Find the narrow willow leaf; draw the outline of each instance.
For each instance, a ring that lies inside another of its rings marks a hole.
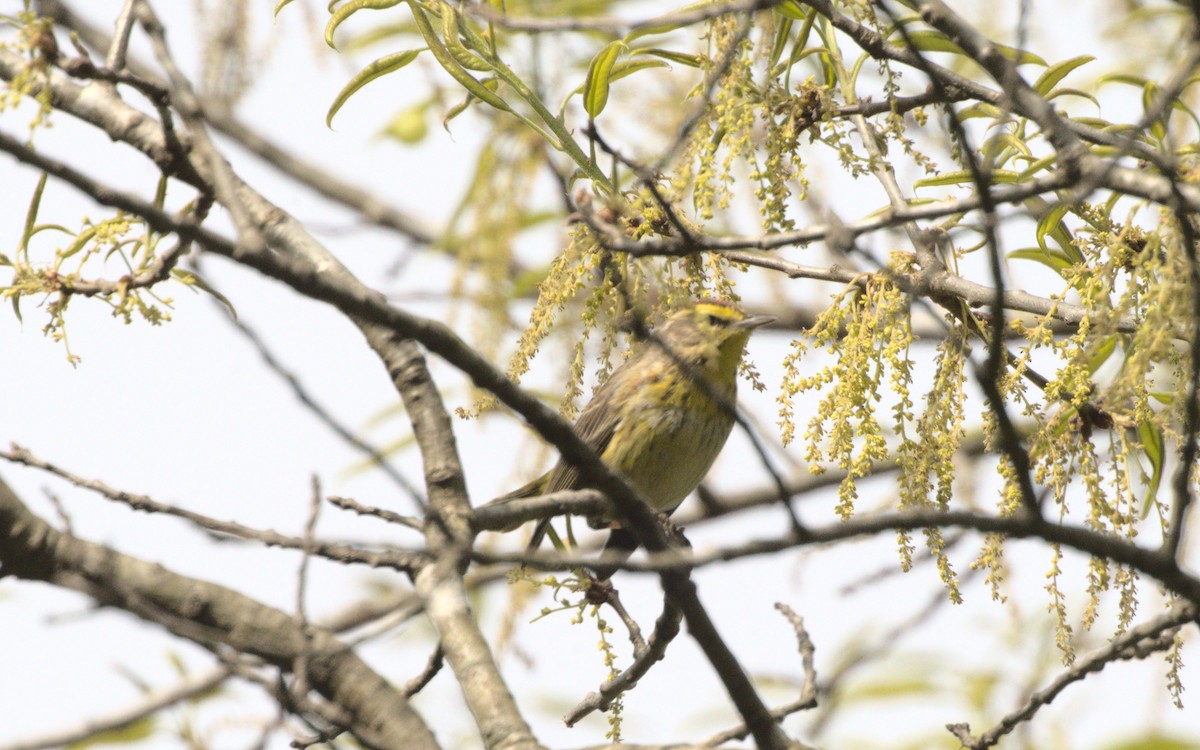
[[[702,56],[694,54],[690,54],[671,50],[656,48],[642,48],[631,51],[631,56],[648,55],[657,57],[684,65],[689,67],[698,68],[702,66],[703,62]]]
[[[428,128],[426,120],[426,111],[428,107],[428,101],[404,109],[392,118],[380,134],[406,144],[412,145],[418,143],[424,139],[428,133]]]
[[[1100,76],[1097,80],[1097,86],[1103,85],[1109,83],[1119,83],[1140,88],[1144,87],[1149,82],[1146,78],[1130,74],[1120,73],[1110,74]]]
[[[374,27],[343,41],[340,46],[341,51],[348,53],[361,51],[379,43],[389,40],[394,37],[417,33],[416,26],[409,20],[397,23],[387,24]]]
[[[785,18],[778,25],[775,35],[769,60],[769,66],[773,69],[781,58],[783,53],[787,46],[790,37],[790,33],[794,20],[790,18]]]
[[[1150,421],[1146,420],[1138,424],[1138,437],[1144,453],[1150,462],[1152,469],[1148,482],[1144,507],[1147,511],[1156,497],[1163,476],[1165,461],[1165,449],[1162,431]]]
[[[1050,209],[1039,219],[1035,236],[1040,247],[1048,250],[1045,239],[1047,236],[1051,236],[1061,248],[1063,257],[1067,258],[1073,264],[1083,263],[1085,259],[1080,251],[1074,246],[1069,228],[1061,221],[1071,208],[1066,204],[1059,204]]]
[[[108,745],[130,745],[152,736],[158,730],[158,723],[155,715],[149,715],[115,728],[102,731],[90,735],[84,739],[66,745],[67,750],[81,750]]]
[[[291,3],[294,0],[278,0],[278,1],[274,9],[274,16],[277,17],[282,9]]]
[[[460,20],[457,12],[448,2],[441,5],[442,36],[447,48],[451,55],[462,67],[479,72],[491,72],[495,69],[487,61],[465,46],[459,36],[459,26]]]
[[[1055,86],[1074,70],[1096,59],[1093,55],[1081,55],[1052,65],[1042,73],[1033,85],[1034,90],[1043,96],[1048,96]]]
[[[785,0],[774,6],[775,12],[790,20],[805,20],[807,15],[802,5],[796,0]]]
[[[387,74],[403,68],[415,60],[423,49],[417,49],[398,52],[387,55],[372,62],[350,80],[337,95],[327,114],[326,121],[327,127],[331,127],[332,119],[348,99],[365,85]]]
[[[1021,170],[1021,178],[1015,181],[1023,182],[1029,179],[1034,175],[1051,166],[1058,160],[1054,155],[1040,157],[1030,161],[1029,166]]]
[[[92,227],[80,233],[72,244],[60,252],[58,256],[60,260],[64,260],[73,256],[82,250],[94,237],[96,233],[96,229]]]
[[[1071,96],[1085,98],[1099,109],[1100,103],[1096,97],[1084,91],[1073,88],[1058,88],[1046,95],[1047,101],[1064,96]]]
[[[906,42],[915,49],[923,51],[948,52],[966,57],[965,51],[947,37],[939,32],[928,30],[916,30],[908,32]]]
[[[504,100],[493,91],[484,86],[467,72],[453,57],[441,39],[437,36],[423,10],[417,4],[410,4],[414,20],[431,53],[443,68],[461,85],[476,98],[502,111],[512,111]]]
[[[628,43],[645,36],[667,33],[691,24],[685,21],[671,21],[669,15],[663,17],[663,22],[655,25],[642,27],[634,30],[625,37],[624,41]],[[696,9],[712,5],[711,0],[703,0],[693,3],[676,10],[675,13],[684,14]]]
[[[238,316],[235,308],[229,299],[219,292],[200,276],[190,271],[176,268],[171,270],[171,275],[178,281],[189,287],[194,287],[204,291],[211,295],[223,304],[232,316],[234,320],[237,320]]]
[[[605,46],[593,59],[590,65],[584,87],[584,108],[591,119],[595,119],[604,109],[608,99],[611,73],[617,59],[627,48],[623,41],[615,41]]]
[[[338,26],[344,21],[359,10],[368,9],[377,10],[389,8],[399,4],[402,0],[353,0],[332,12],[332,15],[326,26],[324,38],[328,46],[336,49],[334,34]]]
[[[26,216],[21,241],[18,247],[18,256],[27,256],[28,244],[35,232],[36,218],[40,209],[40,204],[48,177],[48,173],[42,172],[36,185]]]
[[[1023,259],[1037,262],[1049,268],[1060,276],[1067,270],[1073,267],[1067,259],[1060,255],[1044,248],[1032,247],[1011,251],[1006,256],[1011,259]]]
[[[998,107],[989,103],[981,102],[961,109],[956,112],[956,117],[961,121],[981,117],[990,117],[994,119],[999,117],[1002,114]]]
[[[443,119],[443,128],[449,132],[449,123],[468,109],[479,98],[468,92],[464,100],[449,109]],[[498,88],[499,84],[498,80],[494,78],[488,78],[480,80],[480,84],[494,91]]]
[[[915,187],[943,186],[974,183],[971,172],[964,170],[960,170],[917,181],[913,183]],[[992,183],[1014,183],[1020,180],[1020,173],[1009,170],[993,170],[988,176]]]
[[[1089,358],[1088,367],[1088,371],[1089,375],[1093,375],[1098,371],[1117,349],[1118,336],[1114,334],[1106,337],[1093,355]]]
[[[922,51],[945,52],[963,56],[973,60],[964,50],[947,37],[938,32],[927,30],[918,30],[907,33],[909,42],[914,48]],[[1009,60],[1019,65],[1030,64],[1046,66],[1046,61],[1038,55],[1022,50],[1002,45],[994,45]]]
[[[625,60],[615,64],[608,75],[609,84],[644,69],[668,67],[667,63],[660,60]],[[572,97],[582,94],[586,84],[582,84],[570,93],[560,109],[560,117]]]

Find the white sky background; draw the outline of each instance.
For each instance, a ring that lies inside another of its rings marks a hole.
[[[73,370],[62,347],[39,334],[45,314],[27,301],[22,324],[0,312],[0,444],[14,440],[45,459],[113,486],[249,525],[299,534],[308,512],[311,474],[319,474],[325,491],[408,513],[412,508],[378,472],[349,473],[360,457],[315,420],[225,321],[209,297],[175,288],[173,322],[160,328],[119,324],[100,303],[76,299],[68,319],[72,347],[83,363]],[[424,93],[416,66],[365,88],[344,107],[330,132],[323,123],[328,104],[352,74],[384,49],[350,57],[330,52],[303,17],[325,20],[317,4],[299,0],[272,23],[270,1],[256,3],[251,34],[274,49],[239,115],[275,140],[439,226],[461,192],[479,144],[470,114],[455,122],[450,136],[432,119],[428,141],[416,150],[373,137],[392,114]],[[198,672],[210,664],[208,655],[122,613],[92,613],[85,599],[47,586],[0,580],[0,745],[135,702],[139,691],[121,672],[126,669],[157,688],[174,684],[173,653]],[[841,587],[896,564],[894,541],[888,535],[864,543],[740,562],[698,573],[701,596],[746,668],[756,675],[802,679],[794,636],[772,604],[784,601],[804,617],[816,646],[818,674],[828,674],[851,642],[877,643],[891,628],[923,609],[939,588],[931,565],[843,594]],[[851,686],[910,677],[905,664],[945,663],[934,699],[869,701],[843,713],[822,738],[828,747],[901,746],[905,738],[938,737],[945,722],[970,721],[976,732],[989,728],[1023,697],[1010,688],[981,716],[971,713],[960,678],[972,664],[992,669],[1011,687],[1044,685],[1056,667],[1042,578],[1050,559],[1041,545],[1011,546],[1014,608],[993,605],[977,579],[965,585],[966,605],[945,607]],[[216,257],[205,262],[206,273],[306,386],[345,423],[358,428],[398,400],[381,366],[341,314]],[[0,464],[0,473],[43,518],[54,514],[43,487],[62,498],[77,534],[198,578],[221,583],[291,612],[297,555],[237,545],[212,546],[182,521],[134,513],[30,470]],[[1161,658],[1143,664],[1115,665],[1071,688],[1033,723],[1032,738],[1059,747],[1099,747],[1154,726],[1200,740],[1197,669],[1184,670],[1187,710],[1169,708]],[[569,731],[556,719],[604,678],[593,625],[570,627],[562,615],[522,626],[520,648],[535,660],[531,668],[509,654],[502,663],[541,741],[554,747],[601,742],[606,724],[596,715]],[[733,711],[711,671],[685,633],[626,701],[628,741],[698,740],[735,722]],[[240,176],[307,224],[357,274],[374,284],[406,248],[397,235],[352,226],[346,215],[235,148],[224,149]],[[458,441],[474,502],[484,502],[541,469],[509,419],[459,424]],[[38,146],[119,187],[144,191],[156,176],[145,160],[56,114],[54,129],[37,134]],[[202,709],[199,724],[218,748],[248,746],[260,718],[274,715],[255,688],[238,688],[238,704],[222,700]],[[478,743],[448,668],[414,701],[447,747],[476,747]],[[335,612],[391,576],[315,562],[309,599],[312,616]],[[427,656],[427,626],[412,621],[363,652],[388,679],[401,683],[419,671]],[[0,252],[15,246],[36,174],[0,157]],[[769,426],[786,337],[766,331],[749,346],[772,392],[741,391],[742,401]],[[742,521],[688,531],[696,547],[777,535],[783,528],[783,513],[765,509]],[[325,508],[320,535],[416,545],[416,534]],[[760,486],[767,481],[742,436],[735,436],[711,478],[718,489]],[[194,73],[198,59],[192,2],[156,2],[178,60]],[[1037,33],[1065,22],[1063,18],[1035,15],[1033,49],[1054,61],[1086,52],[1093,34]],[[419,250],[384,291],[402,295],[436,287],[423,280],[447,278],[449,265]],[[40,218],[75,227],[81,215],[108,215],[52,179]],[[629,575],[618,577],[623,597],[645,628],[657,617],[661,597],[654,579]],[[860,198],[861,182],[822,194],[851,220],[876,204]],[[830,522],[835,496],[806,496],[800,510],[810,523]],[[117,0],[89,0],[76,8],[107,28],[120,9]],[[480,614],[493,634],[507,600],[502,585],[486,599]],[[465,403],[462,381],[433,363],[450,407]],[[369,436],[380,444],[407,434],[403,416],[385,422]],[[862,485],[864,502],[877,505],[892,497],[888,479]],[[1070,557],[1063,585],[1078,594],[1084,581],[1082,560]],[[21,133],[32,109],[0,115],[0,128]],[[961,575],[974,555],[975,538],[970,537],[952,553]],[[417,455],[407,452],[395,461],[414,482],[421,478]],[[765,690],[770,703],[792,700],[795,688]],[[440,318],[446,311],[428,302],[404,307]],[[178,747],[164,733],[138,747]],[[986,503],[992,480],[985,469],[976,492]],[[1143,616],[1154,610],[1154,586],[1145,584]],[[789,720],[788,730],[806,739],[804,716]],[[1102,644],[1111,616],[1084,643]],[[630,13],[639,17],[667,9],[654,3]],[[0,0],[0,13],[15,13],[20,3]],[[1184,659],[1196,663],[1194,643]],[[1083,599],[1071,601],[1077,619]]]

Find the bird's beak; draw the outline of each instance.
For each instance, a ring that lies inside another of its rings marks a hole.
[[[751,330],[774,322],[778,319],[774,316],[764,315],[755,315],[747,317],[735,324],[737,328],[742,328]]]

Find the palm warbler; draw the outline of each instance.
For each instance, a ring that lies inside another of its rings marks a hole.
[[[731,433],[738,367],[752,330],[775,319],[768,316],[749,316],[724,301],[703,300],[676,311],[611,375],[580,414],[575,424],[576,433],[611,467],[621,472],[636,488],[642,498],[656,510],[669,515],[702,481]],[[576,469],[560,460],[548,473],[495,501],[499,502],[584,487]],[[638,546],[634,536],[609,513],[587,519],[593,528],[612,527],[605,549],[631,554]],[[529,548],[539,547],[549,527],[549,518],[537,523]]]

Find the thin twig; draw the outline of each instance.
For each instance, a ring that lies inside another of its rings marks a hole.
[[[976,750],[984,750],[995,745],[1022,723],[1031,719],[1042,708],[1048,705],[1067,687],[1115,662],[1144,658],[1156,652],[1170,648],[1174,641],[1175,632],[1183,625],[1197,619],[1198,607],[1184,605],[1127,632],[1087,658],[1079,661],[1060,674],[1043,689],[1032,693],[1022,707],[1007,715],[994,727],[978,737],[972,736],[967,723],[948,724],[947,729],[966,747]]]
[[[157,501],[148,496],[115,489],[100,481],[85,478],[39,458],[26,449],[14,444],[8,451],[0,450],[0,459],[42,470],[55,475],[77,486],[97,493],[110,500],[124,504],[135,510],[172,516],[183,519],[203,529],[259,542],[267,546],[302,550],[306,548],[305,540],[269,530],[260,530],[234,522],[223,521],[175,506]],[[315,541],[314,552],[322,557],[344,563],[360,563],[375,567],[392,568],[406,572],[414,570],[423,564],[423,555],[389,550],[371,551],[333,542]]]
[[[772,709],[772,715],[777,722],[799,711],[812,709],[817,706],[817,675],[814,663],[815,648],[810,636],[804,626],[803,621],[790,607],[782,603],[776,603],[775,608],[781,612],[792,626],[796,635],[805,679],[799,697],[788,703]],[[718,747],[730,741],[744,739],[749,732],[744,725],[718,733],[700,743],[704,746]]]
[[[365,455],[399,488],[410,498],[418,508],[424,508],[426,500],[423,494],[393,466],[381,449],[360,438],[348,427],[335,417],[329,409],[319,402],[294,372],[286,367],[274,354],[258,332],[240,317],[234,315],[217,297],[213,297],[213,303],[220,308],[222,317],[251,344],[269,369],[284,381],[298,401],[342,440]],[[192,263],[199,269],[201,265],[198,259]]]

